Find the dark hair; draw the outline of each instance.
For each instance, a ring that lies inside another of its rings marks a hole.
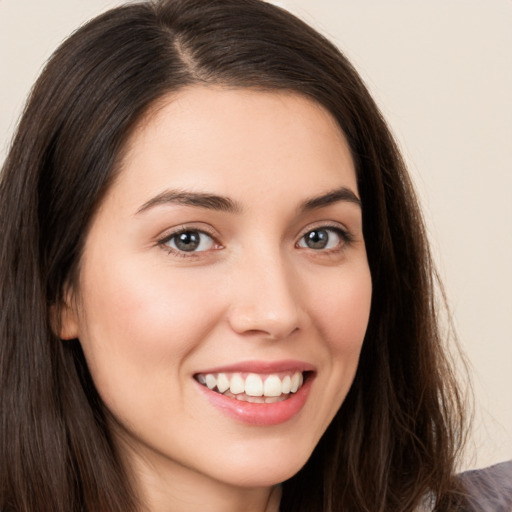
[[[0,227],[3,241],[0,250],[0,377],[1,387],[0,510],[7,511],[53,512],[88,511],[128,512],[137,506],[106,424],[107,414],[92,382],[78,342],[63,342],[53,332],[51,308],[61,303],[66,285],[76,276],[85,237],[93,215],[114,178],[126,140],[142,117],[166,94],[192,84],[213,84],[267,90],[295,91],[320,103],[336,118],[349,143],[356,166],[363,211],[364,233],[373,286],[371,313],[357,374],[346,400],[305,466],[283,485],[282,511],[413,511],[425,497],[431,499],[435,510],[450,511],[459,498],[454,472],[455,457],[464,435],[462,405],[438,325],[435,295],[436,278],[417,201],[397,147],[373,100],[350,63],[330,42],[285,10],[258,0],[165,0],[121,6],[97,17],[73,34],[54,54],[33,89],[2,173],[0,185]]]

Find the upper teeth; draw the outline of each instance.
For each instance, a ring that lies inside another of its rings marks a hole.
[[[280,376],[276,374],[262,375],[252,373],[246,374],[236,373],[198,374],[197,379],[201,384],[205,385],[210,389],[216,389],[221,393],[229,392],[235,395],[244,393],[249,396],[256,397],[278,397],[284,394],[295,393],[303,385],[303,374],[299,370],[293,373],[283,374]]]

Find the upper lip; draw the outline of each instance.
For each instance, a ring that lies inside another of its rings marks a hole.
[[[315,372],[316,370],[315,366],[307,362],[295,360],[281,360],[279,361],[243,361],[231,364],[206,369],[196,372],[196,374],[206,374],[223,373],[240,372],[266,374],[282,372],[288,371]]]

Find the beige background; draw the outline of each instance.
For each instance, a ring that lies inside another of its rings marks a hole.
[[[338,44],[358,68],[384,112],[401,145],[420,193],[428,221],[434,249],[445,283],[461,341],[472,366],[477,405],[472,446],[464,463],[465,467],[477,467],[512,458],[512,70],[512,0],[434,0],[427,2],[404,0],[288,0],[280,3],[310,22]],[[122,2],[110,0],[0,0],[0,163],[4,160],[10,138],[28,91],[45,61],[60,41],[83,21],[105,9]]]

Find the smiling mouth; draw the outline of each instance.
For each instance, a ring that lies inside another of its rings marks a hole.
[[[197,382],[211,390],[227,397],[241,401],[255,403],[274,403],[286,400],[300,389],[308,378],[311,372],[290,371],[276,373],[264,374],[237,372],[226,372],[198,374],[194,376]]]

